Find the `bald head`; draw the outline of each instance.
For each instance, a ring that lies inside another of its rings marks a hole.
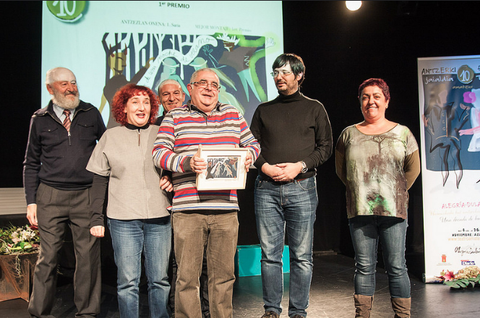
[[[190,94],[192,104],[208,115],[210,115],[211,111],[216,107],[218,100],[218,95],[220,88],[220,82],[216,72],[209,68],[204,68],[196,71],[192,74],[191,81],[187,86]]]
[[[62,67],[57,67],[47,71],[46,78],[46,84],[52,84],[57,81],[61,81],[63,80],[68,81],[72,81],[72,80],[76,82],[76,78],[72,71],[66,68]]]

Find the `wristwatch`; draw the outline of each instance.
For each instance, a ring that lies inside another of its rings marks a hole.
[[[303,161],[301,161],[302,168],[301,173],[304,173],[308,172],[308,168],[305,162]]]

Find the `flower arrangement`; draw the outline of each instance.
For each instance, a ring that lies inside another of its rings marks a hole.
[[[16,227],[12,225],[4,229],[0,229],[0,254],[9,254],[7,255],[29,253],[37,251],[39,247],[40,238],[39,237],[39,233],[37,229],[33,229],[28,225],[20,227]]]
[[[475,287],[475,285],[480,285],[480,268],[477,266],[469,266],[460,270],[455,274],[451,271],[442,271],[441,273],[440,280],[442,280],[444,284],[456,289],[471,287]]]

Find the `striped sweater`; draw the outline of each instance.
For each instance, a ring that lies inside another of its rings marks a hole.
[[[153,159],[156,166],[173,172],[174,193],[172,212],[185,212],[199,210],[239,210],[236,190],[224,190],[196,191],[196,173],[191,170],[190,161],[200,145],[204,148],[213,147],[229,147],[233,148],[237,145],[249,149],[254,163],[260,152],[259,144],[251,132],[243,116],[231,105],[218,103],[209,116],[190,103],[182,107],[171,110],[164,118],[158,132],[153,151]]]

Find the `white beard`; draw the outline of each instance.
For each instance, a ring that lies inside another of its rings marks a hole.
[[[79,99],[79,92],[76,94],[74,99],[72,100],[66,97],[62,94],[57,93],[54,89],[54,94],[52,95],[52,99],[53,103],[54,103],[62,108],[71,110],[76,108],[79,104],[80,100]]]

